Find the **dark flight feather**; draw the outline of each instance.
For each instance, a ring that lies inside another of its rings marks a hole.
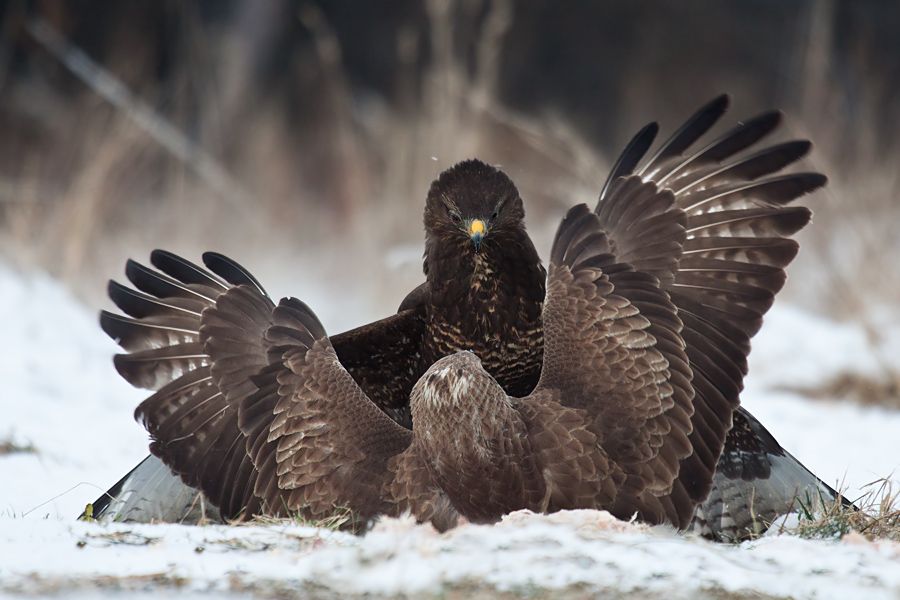
[[[692,169],[718,163],[748,148],[773,131],[780,123],[783,115],[778,111],[771,111],[760,115],[738,125],[693,154],[683,159],[679,158],[673,161],[672,164],[650,165],[646,176],[661,185],[670,180],[673,187],[680,178],[689,176]]]
[[[613,165],[601,190],[600,197],[605,197],[608,189],[612,183],[621,177],[625,177],[632,174],[635,168],[654,141],[659,129],[657,122],[652,122],[645,126],[632,138]]]
[[[268,296],[265,290],[255,277],[247,270],[237,262],[221,254],[214,252],[205,252],[202,256],[204,264],[213,272],[232,285],[249,285],[255,288],[263,296]]]
[[[212,303],[220,291],[201,284],[194,284],[187,282],[182,282],[164,275],[134,261],[129,259],[126,263],[125,273],[130,282],[139,290],[159,298],[173,298],[184,297]]]
[[[702,107],[690,117],[661,146],[657,151],[637,173],[642,176],[656,169],[658,165],[667,162],[671,159],[680,156],[712,127],[726,112],[730,103],[730,97],[725,93],[712,100]],[[603,199],[605,197],[602,193],[599,198]]]
[[[138,318],[161,315],[176,315],[181,312],[198,318],[202,309],[206,307],[206,302],[180,298],[173,298],[163,301],[156,297],[129,288],[110,279],[107,289],[108,295],[118,308],[128,315]]]
[[[709,171],[687,181],[683,181],[681,187],[672,192],[679,195],[687,193],[692,188],[702,187],[707,188],[722,182],[751,181],[761,176],[776,172],[805,156],[813,146],[808,140],[795,140],[764,148],[750,155],[739,158],[731,162]]]
[[[152,265],[164,273],[181,282],[189,284],[199,284],[213,289],[218,288],[222,291],[226,291],[230,286],[204,269],[193,263],[168,251],[157,249],[151,252],[150,259]]]

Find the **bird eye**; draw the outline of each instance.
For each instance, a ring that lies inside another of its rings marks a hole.
[[[494,210],[491,216],[491,220],[495,220],[499,215],[499,214],[503,207],[505,202],[505,199],[501,199],[496,205]]]
[[[452,210],[448,210],[448,213],[452,221],[457,224],[461,222],[461,216],[457,212]]]

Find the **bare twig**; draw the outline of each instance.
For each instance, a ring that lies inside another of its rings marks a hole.
[[[93,60],[79,48],[71,44],[45,20],[38,18],[27,23],[27,30],[32,36],[86,85],[121,111],[140,128],[178,159],[184,163],[221,196],[236,205],[241,205],[250,195],[220,164],[164,117],[140,99],[118,78]]]

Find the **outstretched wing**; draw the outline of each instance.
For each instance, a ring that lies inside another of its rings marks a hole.
[[[560,225],[552,250],[543,316],[545,338],[544,359],[540,380],[530,399],[535,400],[547,393],[568,408],[583,410],[591,416],[591,428],[609,459],[619,467],[626,477],[617,497],[616,514],[628,516],[641,508],[640,495],[668,493],[678,472],[678,461],[689,454],[691,391],[688,379],[671,370],[670,364],[687,363],[677,342],[680,325],[674,309],[655,278],[616,261],[609,240],[600,225],[600,219],[582,204],[571,209]],[[619,274],[623,284],[642,305],[643,309],[620,294],[617,286],[612,283],[612,274]],[[650,332],[654,327],[660,331],[659,339]]]
[[[265,512],[271,514],[299,513],[310,519],[322,518],[341,509],[348,509],[354,525],[362,525],[378,514],[399,512],[398,504],[388,491],[394,478],[410,476],[400,463],[388,463],[410,447],[412,432],[398,424],[372,403],[340,362],[318,319],[305,304],[293,298],[283,300],[275,310],[273,326],[265,334],[271,349],[271,364],[254,380],[259,389],[242,401],[240,411],[241,428],[248,437],[251,458],[259,473],[255,493],[262,499]],[[410,501],[414,506],[420,501],[414,496]]]
[[[274,304],[256,279],[244,268],[218,253],[203,254],[206,269],[167,252],[156,249],[150,256],[155,270],[129,260],[125,272],[137,290],[110,281],[109,295],[127,316],[101,312],[101,327],[130,353],[115,356],[115,367],[131,384],[156,390],[135,412],[152,436],[151,450],[189,486],[202,490],[227,519],[260,512],[259,499],[254,493],[257,472],[248,454],[247,441],[237,422],[239,402],[257,389],[251,378],[268,365],[268,345],[263,335],[271,323]],[[403,420],[390,403],[401,390],[411,388],[415,375],[407,369],[421,339],[417,310],[413,309],[341,335],[339,343],[364,388],[379,390],[384,410]],[[140,490],[140,494],[153,494],[153,490]]]
[[[742,123],[695,151],[691,148],[727,111],[728,96],[719,96],[696,113],[640,167],[636,168],[655,136],[656,129],[648,126],[631,141],[599,200],[596,211],[616,251],[616,259],[659,278],[662,289],[668,293],[684,326],[682,333],[695,391],[691,456],[682,461],[679,477],[669,498],[660,498],[660,510],[677,516],[671,521],[681,528],[687,526],[691,515],[678,508],[701,502],[709,492],[712,479],[746,372],[750,339],[761,326],[762,318],[785,281],[784,269],[797,253],[797,243],[787,238],[803,227],[811,215],[806,208],[785,206],[798,197],[824,185],[826,178],[818,173],[774,174],[805,155],[812,146],[805,139],[777,144],[749,154],[742,153],[774,130],[782,120],[780,112],[768,112]],[[636,180],[672,190],[676,210],[684,211],[686,236],[677,259],[661,266],[657,244],[642,243],[628,219],[621,219],[622,194],[628,192]]]
[[[257,281],[241,266],[220,255],[208,252],[203,257],[209,271],[166,251],[156,250],[150,256],[156,271],[129,260],[125,273],[139,291],[110,282],[110,297],[129,317],[101,312],[101,327],[131,353],[115,356],[116,369],[132,384],[157,390],[138,407],[135,414],[152,435],[151,450],[188,485],[203,491],[228,519],[238,516],[248,505],[254,472],[246,453],[236,419],[236,407],[228,401],[250,385],[247,377],[267,362],[262,338],[273,304]],[[209,344],[210,333],[203,330],[213,325],[223,343]],[[227,322],[223,322],[216,304],[221,304],[225,312],[237,313]]]
[[[255,319],[263,321],[273,306],[259,283],[243,267],[215,253],[206,253],[203,258],[208,270],[168,252],[156,249],[149,258],[158,271],[129,260],[125,272],[137,291],[113,282],[109,286],[109,296],[128,317],[103,311],[100,316],[101,327],[130,353],[115,356],[115,365],[120,374],[133,385],[157,390],[134,413],[152,435],[151,452],[162,459],[187,485],[203,490],[228,518],[236,516],[244,506],[244,498],[232,499],[248,489],[245,479],[252,469],[238,440],[236,416],[219,384],[225,363],[229,365],[223,374],[235,369],[250,373],[256,365],[265,364],[265,352],[260,349],[263,328],[254,326],[253,319],[243,324],[240,333],[246,342],[237,364],[232,357],[222,365],[215,365],[217,356],[207,346],[202,330],[205,316],[217,303],[242,288],[253,290],[254,300],[260,303]]]

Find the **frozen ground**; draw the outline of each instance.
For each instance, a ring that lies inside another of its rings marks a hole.
[[[109,359],[115,348],[97,328],[95,313],[74,301],[61,287],[43,277],[21,276],[0,266],[0,312],[3,316],[0,370],[0,439],[34,450],[0,456],[0,597],[21,594],[92,598],[123,594],[143,596],[178,593],[179,597],[243,595],[334,597],[370,593],[380,596],[502,597],[514,594],[576,598],[596,593],[627,598],[735,598],[739,597],[900,598],[900,545],[871,544],[850,536],[841,541],[806,541],[782,534],[734,547],[719,546],[659,528],[649,529],[610,520],[605,514],[592,511],[546,516],[515,514],[496,527],[466,526],[442,536],[403,520],[382,522],[366,538],[296,526],[211,527],[98,525],[73,520],[84,507],[146,454],[146,436],[130,415],[143,394],[118,379]],[[881,331],[879,357],[859,327],[832,323],[784,306],[776,306],[756,341],[745,403],[795,456],[830,483],[843,482],[852,498],[865,483],[887,475],[900,480],[900,412],[804,399],[782,389],[810,384],[836,370],[874,376],[881,360],[900,361],[900,328]],[[352,324],[325,314],[326,304],[307,297],[333,331]]]

